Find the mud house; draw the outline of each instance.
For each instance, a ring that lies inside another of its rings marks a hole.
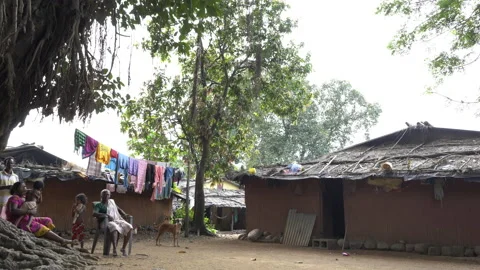
[[[215,226],[215,229],[222,231],[241,230],[246,228],[246,219],[245,215],[246,211],[245,200],[245,191],[239,188],[237,183],[226,180],[220,183],[216,183],[212,185],[211,181],[207,181],[204,185],[205,209],[205,216],[209,218],[211,223]],[[174,194],[176,198],[174,198],[174,209],[181,207],[186,198],[186,190],[185,181],[181,181],[179,186],[182,190],[182,194]],[[189,191],[190,209],[194,208],[195,183],[193,180],[189,187]]]
[[[480,202],[480,132],[474,131],[439,128],[419,124],[324,156],[314,162],[303,164],[303,171],[294,174],[284,173],[281,166],[257,169],[257,175],[244,174],[237,177],[245,184],[247,214],[247,230],[258,228],[280,234],[284,230],[289,209],[296,209],[300,212],[317,214],[312,238],[343,238],[345,231],[347,239],[352,240],[384,242],[389,245],[400,242],[413,243],[429,243],[435,245],[456,245],[471,246],[480,245],[480,217],[477,213],[477,206]]]
[[[40,147],[33,145],[25,145],[18,147],[8,148],[4,151],[0,153],[0,159],[12,155],[15,159],[17,164],[14,170],[17,175],[29,185],[38,180],[45,182],[45,188],[43,194],[43,201],[39,206],[39,216],[47,216],[52,218],[58,230],[63,231],[70,231],[72,219],[71,216],[71,208],[76,194],[83,192],[88,197],[86,221],[85,223],[88,228],[94,228],[96,224],[90,213],[93,213],[92,202],[100,200],[100,193],[102,189],[106,188],[106,184],[110,183],[107,179],[103,178],[90,179],[86,177],[81,168],[76,168],[62,159],[45,151]],[[123,193],[113,192],[112,197],[120,207],[130,214],[134,215],[134,224],[140,226],[150,226],[157,222],[165,215],[170,215],[171,210],[172,200],[168,199],[154,202],[150,201],[151,194],[145,193],[139,194],[131,192]]]

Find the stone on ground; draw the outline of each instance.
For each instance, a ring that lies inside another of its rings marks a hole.
[[[465,247],[463,246],[453,246],[452,249],[452,256],[457,257],[463,257],[465,252]]]
[[[407,252],[414,252],[415,250],[415,245],[413,244],[405,244],[406,253]]]
[[[428,249],[430,245],[425,243],[417,243],[419,244],[415,244],[414,249],[416,253],[425,254],[429,253],[428,252]]]
[[[474,249],[472,248],[466,248],[464,254],[465,257],[474,257],[475,255]]]
[[[428,255],[433,256],[440,256],[442,253],[442,251],[441,247],[435,246],[430,246],[428,249]]]
[[[396,244],[392,244],[390,248],[393,251],[397,251],[401,252],[406,250],[405,244],[403,243],[394,243]]]
[[[253,242],[257,241],[263,234],[263,232],[259,229],[255,229],[251,231],[248,234],[248,240],[252,241]]]
[[[358,249],[362,249],[364,244],[364,242],[360,240],[353,240],[349,241],[350,250],[351,249],[355,250]]]
[[[339,239],[337,242],[337,243],[340,248],[345,247],[343,248],[348,249],[350,248],[350,244],[348,240],[344,241],[344,239]]]
[[[364,242],[364,248],[368,250],[371,250],[376,249],[377,245],[376,246],[376,241],[369,239]]]
[[[442,256],[452,256],[452,247],[448,246],[442,246]]]

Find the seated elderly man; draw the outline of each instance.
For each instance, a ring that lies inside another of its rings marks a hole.
[[[111,195],[109,190],[105,189],[101,191],[101,202],[97,203],[94,207],[94,212],[93,216],[97,218],[101,221],[107,217],[109,222],[107,224],[108,230],[111,234],[111,236],[113,247],[113,256],[117,256],[117,233],[124,235],[124,241],[121,250],[123,256],[128,256],[125,250],[133,229],[132,225],[125,221],[124,218],[127,218],[127,214],[115,204],[114,200],[109,198]]]

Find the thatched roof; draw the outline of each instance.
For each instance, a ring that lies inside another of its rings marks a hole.
[[[245,191],[241,189],[237,190],[221,190],[204,188],[205,206],[206,207],[214,206],[218,207],[241,208],[246,208],[245,201]],[[190,187],[189,197],[190,201],[190,208],[194,207],[194,196],[195,192],[194,188]],[[173,194],[181,199],[185,200],[185,194]]]
[[[370,177],[385,177],[402,178],[406,181],[411,180],[419,180],[439,177],[462,178],[480,178],[480,131],[474,131],[429,127],[422,125],[414,126],[328,154],[315,161],[303,164],[302,172],[290,174],[282,172],[285,166],[273,166],[261,168],[257,168],[256,176],[267,179],[294,180],[313,178],[336,178],[354,180],[364,179]],[[380,165],[385,162],[391,163],[393,170],[388,172],[381,170]],[[244,176],[240,175],[240,179]]]
[[[10,156],[14,157],[16,164],[13,169],[22,181],[43,181],[47,179],[57,179],[61,181],[66,181],[78,179],[88,179],[94,181],[98,181],[111,182],[104,178],[100,177],[92,178],[88,178],[85,174],[85,169],[68,162],[44,150],[40,147],[33,145],[23,145],[21,146],[8,148],[0,152],[0,159],[2,159]],[[3,169],[3,164],[1,164],[0,169]]]

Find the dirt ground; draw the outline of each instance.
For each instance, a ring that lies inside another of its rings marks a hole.
[[[152,231],[150,234],[135,235],[131,255],[127,257],[102,257],[102,244],[96,246],[95,254],[101,258],[98,265],[92,269],[146,269],[150,270],[199,269],[295,269],[431,269],[439,270],[446,269],[460,270],[465,269],[480,269],[480,258],[457,258],[433,257],[408,253],[392,252],[352,251],[349,257],[342,256],[340,251],[330,251],[301,247],[291,247],[278,244],[256,243],[237,240],[235,235],[223,235],[223,237],[213,238],[192,236],[188,239],[181,236],[179,243],[181,247],[173,247],[171,236],[164,236],[161,240],[162,246],[155,246],[154,236]],[[91,240],[86,243],[86,248],[91,247]]]

